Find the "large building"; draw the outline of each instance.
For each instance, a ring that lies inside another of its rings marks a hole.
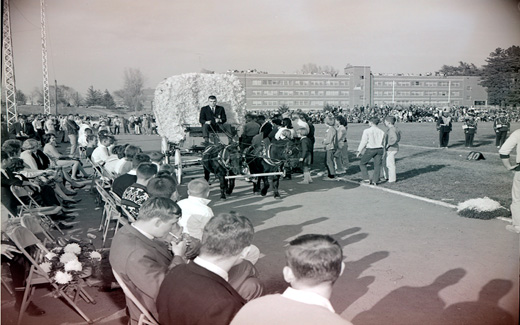
[[[345,74],[335,76],[315,74],[272,74],[250,73],[234,73],[242,81],[246,94],[247,110],[275,109],[284,104],[292,109],[315,110],[321,110],[326,104],[348,108],[373,105],[398,104],[407,106],[413,104],[438,106],[478,106],[487,104],[487,91],[479,84],[480,78],[472,76],[452,76],[448,77],[435,75],[409,75],[399,74],[391,75],[373,74],[369,66],[349,66],[344,69]]]

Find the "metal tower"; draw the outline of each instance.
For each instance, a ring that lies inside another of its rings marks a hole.
[[[5,101],[7,117],[7,124],[8,128],[15,122],[17,118],[16,93],[14,67],[10,27],[9,6],[9,0],[2,0],[3,5],[2,8],[3,13],[2,17],[3,23],[3,51],[2,60],[3,72],[2,70],[3,78],[2,82],[5,90]]]
[[[41,8],[41,31],[42,53],[42,59],[43,81],[43,94],[44,114],[51,114],[50,107],[50,97],[48,76],[47,61],[46,33],[45,14],[45,0],[40,0]]]

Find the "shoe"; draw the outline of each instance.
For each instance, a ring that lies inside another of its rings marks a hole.
[[[86,184],[71,184],[71,188],[74,189],[80,189],[86,186]]]
[[[83,199],[63,199],[63,202],[66,203],[77,203],[81,201]]]
[[[337,180],[334,176],[332,177],[324,177],[323,180],[326,181],[335,181]]]
[[[64,224],[61,222],[59,222],[58,225],[59,228],[63,230],[65,230],[73,228],[73,226],[72,225],[68,225]]]
[[[371,181],[367,180],[362,180],[362,183],[365,184],[371,184]]]
[[[519,234],[520,234],[520,226],[508,225],[506,226],[506,230]]]
[[[36,317],[46,314],[45,310],[44,310],[36,305],[32,302],[30,302],[25,311],[29,316]],[[15,308],[19,310],[20,309],[20,305],[16,304],[15,303]]]
[[[73,196],[78,194],[78,192],[74,191],[64,191],[64,195],[65,194],[68,196]]]

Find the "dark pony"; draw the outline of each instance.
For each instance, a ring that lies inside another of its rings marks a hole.
[[[251,174],[281,172],[297,166],[299,159],[299,145],[294,140],[278,140],[271,143],[262,141],[262,145],[255,147],[252,146],[245,150],[245,158]],[[253,191],[256,195],[259,191],[262,196],[266,195],[271,182],[273,185],[274,197],[279,198],[279,185],[280,175],[275,175],[271,176],[259,176],[253,183]],[[260,190],[262,181],[264,185]]]
[[[202,163],[204,170],[204,177],[209,183],[210,173],[214,173],[218,177],[220,184],[221,199],[226,199],[226,194],[230,195],[234,189],[235,183],[234,179],[227,180],[224,176],[238,175],[241,170],[242,157],[238,144],[232,143],[229,145],[217,144],[208,146],[202,153]]]

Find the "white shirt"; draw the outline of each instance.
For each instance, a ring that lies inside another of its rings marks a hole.
[[[91,158],[91,159],[94,164],[101,165],[105,163],[109,156],[109,152],[107,147],[101,144],[100,143],[92,153]]]
[[[365,148],[370,149],[383,148],[383,142],[385,134],[383,131],[376,126],[372,126],[363,131],[362,138],[358,148],[358,152],[361,152]]]
[[[322,296],[316,293],[312,292],[293,289],[292,287],[288,287],[284,292],[282,296],[288,299],[303,303],[321,306],[326,308],[335,314],[335,311],[332,306],[329,300]]]
[[[128,160],[125,158],[118,160],[114,167],[114,171],[117,175],[121,175],[126,173],[130,171],[132,168],[132,161]]]
[[[183,227],[183,232],[187,233],[191,236],[195,238],[202,239],[202,232],[206,223],[214,216],[212,209],[208,205],[211,200],[192,196],[190,196],[186,199],[181,200],[177,203],[182,210],[182,216],[178,223],[179,225]],[[193,218],[193,220],[189,220]]]
[[[141,233],[143,235],[149,239],[151,240],[155,239],[153,238],[155,237],[150,234],[144,231],[135,225],[135,223],[132,223],[131,226]]]
[[[515,147],[516,145],[516,163],[520,163],[520,129],[519,129],[510,134],[510,135],[504,143],[499,150],[499,155],[500,153],[501,158],[505,158],[502,156],[509,156]]]
[[[194,260],[193,262],[202,267],[213,273],[214,273],[221,277],[227,282],[228,280],[228,272],[216,265],[210,262],[205,260],[199,256],[197,256]]]

